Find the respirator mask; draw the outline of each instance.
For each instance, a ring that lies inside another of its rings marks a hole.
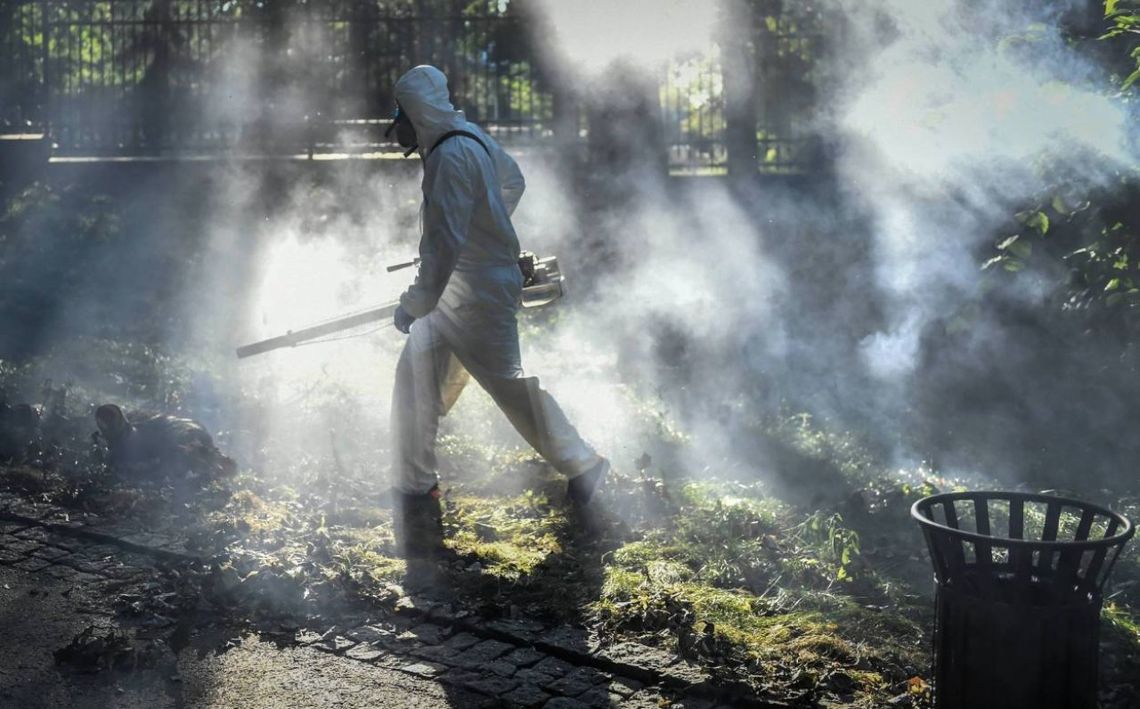
[[[396,112],[390,125],[384,135],[385,139],[390,139],[391,132],[395,131],[397,143],[402,147],[407,149],[404,154],[405,158],[409,156],[418,149],[418,142],[413,124],[405,112],[397,106]]]

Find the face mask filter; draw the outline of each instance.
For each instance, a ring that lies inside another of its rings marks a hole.
[[[406,149],[403,157],[408,157],[418,149],[418,143],[414,127],[411,122],[406,113],[398,107],[392,121],[384,135],[385,139],[390,139],[391,132],[395,131],[397,144]]]

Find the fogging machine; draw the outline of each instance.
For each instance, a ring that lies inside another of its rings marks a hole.
[[[399,303],[396,301],[310,326],[275,337],[238,347],[236,351],[238,359],[282,348],[311,342],[323,337],[381,320],[392,318]],[[550,304],[562,297],[564,278],[561,274],[556,256],[541,258],[530,252],[524,251],[519,255],[518,264],[523,276],[521,303],[524,308],[535,308]],[[419,264],[418,259],[388,266],[386,271],[391,272]]]

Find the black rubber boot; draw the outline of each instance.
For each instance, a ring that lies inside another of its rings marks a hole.
[[[594,493],[610,470],[610,462],[603,458],[593,467],[587,471],[569,479],[567,490],[568,499],[576,506],[583,506],[588,504]]]
[[[395,491],[394,508],[395,533],[398,549],[405,558],[434,556],[444,550],[443,543],[442,512],[440,501],[440,492],[437,486],[426,493],[410,494]]]

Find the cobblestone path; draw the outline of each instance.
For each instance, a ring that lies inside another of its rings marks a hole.
[[[407,593],[392,607],[361,617],[325,618],[322,628],[299,627],[283,642],[254,633],[230,641],[226,653],[207,652],[208,643],[191,641],[165,663],[134,669],[82,674],[56,665],[52,655],[88,626],[115,627],[114,598],[153,587],[159,564],[194,563],[173,540],[117,528],[92,517],[78,519],[57,508],[0,494],[0,623],[5,637],[0,647],[0,707],[329,707],[543,707],[549,709],[620,707],[655,709],[663,706],[697,708],[779,705],[724,694],[708,682],[698,668],[660,650],[631,643],[597,647],[584,630],[563,626],[550,627],[527,619],[485,620],[448,605]],[[202,628],[186,628],[193,638]]]

